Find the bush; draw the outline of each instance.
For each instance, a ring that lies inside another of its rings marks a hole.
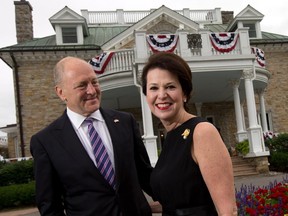
[[[270,157],[268,158],[270,165],[270,169],[274,171],[277,171],[284,172],[288,171],[288,134],[286,133],[279,133],[281,134],[270,136],[264,136],[265,141],[265,145],[269,148],[270,152]]]
[[[243,140],[243,141],[236,144],[236,150],[237,152],[242,154],[244,156],[249,153],[249,144],[248,140]]]
[[[284,172],[288,171],[288,152],[271,152],[271,154],[269,160],[269,161],[271,168],[272,169],[276,171]]]
[[[5,166],[7,162],[4,160],[2,161],[0,161],[0,171],[4,165]]]
[[[13,185],[0,187],[0,209],[8,208],[12,208],[26,206],[35,206],[35,181],[31,181],[30,183],[24,184]]]
[[[1,181],[0,182],[0,186],[5,186],[14,184],[18,184],[27,183],[33,180],[34,180],[33,167],[33,160],[21,160],[23,161],[13,162],[7,163],[1,166],[0,167],[0,177]]]
[[[284,152],[288,153],[288,134],[286,133],[281,133],[283,134],[279,134],[271,139],[267,140],[265,140],[265,144],[269,147],[270,151],[275,152]]]

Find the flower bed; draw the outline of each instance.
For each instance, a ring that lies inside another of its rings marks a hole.
[[[240,189],[236,191],[236,198],[238,209],[238,215],[241,216],[288,216],[288,175],[286,175],[282,182],[278,183],[276,181],[272,183],[265,187],[256,187],[252,185],[248,186],[242,185]]]

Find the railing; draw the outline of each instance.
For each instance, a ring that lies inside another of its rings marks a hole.
[[[174,52],[181,56],[185,58],[202,57],[214,56],[215,57],[226,56],[231,56],[231,58],[237,57],[245,55],[251,55],[251,51],[249,39],[248,28],[240,28],[234,33],[238,37],[237,41],[231,50],[227,51],[222,51],[220,46],[219,50],[218,48],[213,47],[212,42],[210,37],[211,33],[207,30],[200,30],[198,34],[201,41],[201,47],[189,47],[188,41],[188,37],[189,33],[184,30],[179,30],[175,33],[179,35],[177,46]],[[146,40],[146,35],[144,35],[142,31],[134,33],[136,37],[135,39],[137,44],[141,45],[141,47],[136,47],[135,51],[136,51],[135,55],[137,60],[142,61],[148,57],[152,52],[150,47]]]
[[[132,71],[133,67],[133,63],[135,58],[134,56],[134,52],[132,49],[128,49],[126,50],[116,51],[113,55],[109,63],[108,63],[104,73],[98,76],[101,77],[109,75],[120,72]]]
[[[188,33],[183,30],[179,30],[177,33],[179,37],[177,47],[174,52],[181,56],[185,58],[204,57],[208,57],[210,56],[216,59],[218,58],[222,58],[221,56],[232,58],[240,57],[246,55],[252,55],[251,50],[249,43],[249,39],[248,28],[240,28],[236,32],[239,37],[235,46],[231,51],[227,52],[222,52],[218,50],[213,47],[210,40],[210,36],[211,32],[202,30],[204,31],[199,32],[202,41],[201,48],[189,48],[187,39]],[[136,31],[135,36],[136,45],[135,50],[129,49],[119,51],[115,51],[115,52],[110,61],[107,65],[105,72],[98,77],[103,77],[108,75],[130,71],[133,69],[133,64],[135,61],[140,62],[146,61],[148,57],[152,54],[152,52],[146,39],[146,35],[141,32]],[[137,44],[141,45],[141,47],[137,47]]]
[[[219,11],[221,16],[220,8],[219,10],[217,7],[216,9],[206,10],[194,10],[184,9],[183,11],[177,10],[178,13],[185,16],[194,21],[200,23],[222,23],[222,20],[219,20],[218,17]],[[221,17],[219,18],[223,19]]]
[[[95,11],[81,10],[82,15],[86,20],[89,25],[97,25],[102,24],[106,25],[127,24],[132,24],[137,22],[151,13],[156,9],[149,10],[139,11],[126,11],[119,9],[115,11]],[[222,20],[220,8],[214,8],[216,9],[200,10],[192,10],[188,9],[178,10],[174,10],[178,13],[196,22],[201,23],[216,23],[221,24]]]

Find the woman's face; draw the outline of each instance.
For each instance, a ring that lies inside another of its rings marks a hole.
[[[147,76],[147,80],[146,99],[152,113],[162,121],[170,122],[171,123],[177,120],[180,114],[185,111],[184,106],[184,99],[186,98],[184,94],[178,78],[173,74],[167,70],[164,70],[159,68],[155,68],[148,71]]]

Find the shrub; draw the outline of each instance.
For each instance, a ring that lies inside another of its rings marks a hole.
[[[33,180],[34,180],[33,167],[33,160],[22,160],[24,161],[13,162],[7,163],[1,166],[0,169],[0,177],[1,181],[0,182],[0,186],[4,186],[8,185],[17,184],[27,183]]]
[[[286,133],[282,133],[275,136],[274,136],[271,138],[266,138],[265,140],[265,144],[268,148],[269,146],[270,151],[273,152],[277,151],[278,152],[288,152],[288,134]]]
[[[288,152],[272,152],[269,159],[270,166],[275,170],[282,172],[288,171]]]
[[[237,152],[242,154],[244,156],[249,153],[249,143],[247,139],[245,140],[241,141],[243,142],[238,142],[236,145],[236,150]]]
[[[13,185],[0,187],[0,209],[9,208],[19,207],[24,206],[35,206],[35,181],[31,181],[30,183],[24,184]]]
[[[269,148],[270,152],[270,155],[268,159],[270,164],[270,169],[276,171],[284,172],[288,170],[288,134],[286,133],[281,133],[277,135],[273,133],[269,132],[271,133],[264,134],[265,145]]]
[[[4,165],[6,165],[7,162],[4,160],[2,161],[0,161],[0,171]]]

